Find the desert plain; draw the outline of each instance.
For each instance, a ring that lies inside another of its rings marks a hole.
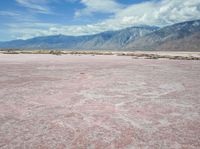
[[[3,149],[200,149],[200,61],[196,60],[143,59],[135,59],[129,56],[101,55],[63,55],[59,56],[47,54],[12,54],[0,54],[0,148]]]

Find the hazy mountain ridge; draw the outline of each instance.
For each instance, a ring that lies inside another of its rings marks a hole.
[[[60,49],[83,50],[128,50],[132,51],[137,50],[155,50],[178,51],[200,51],[200,20],[193,21],[188,21],[161,28],[156,27],[146,26],[131,27],[124,29],[116,31],[109,31],[93,35],[78,36],[74,36],[56,35],[52,36],[36,37],[31,39],[25,40],[17,40],[6,42],[0,42],[0,48],[10,48],[33,49]]]
[[[131,27],[124,29],[116,31],[108,31],[93,35],[78,36],[74,36],[56,35],[52,36],[36,37],[31,39],[25,40],[16,40],[12,41],[4,42],[0,44],[0,48],[12,48],[33,49],[63,49],[90,50],[112,50],[124,48],[128,42],[129,41],[133,41],[137,38],[138,38],[158,29],[158,27],[144,26],[140,26],[142,27]]]

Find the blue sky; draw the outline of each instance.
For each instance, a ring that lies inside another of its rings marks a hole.
[[[59,34],[72,35],[82,35],[99,33],[103,31],[120,29],[131,26],[144,25],[164,26],[179,22],[191,20],[200,19],[200,0],[0,0],[0,41],[3,41],[17,39],[25,39],[34,37]]]

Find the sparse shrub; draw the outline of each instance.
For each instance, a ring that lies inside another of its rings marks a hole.
[[[157,55],[151,55],[146,58],[148,59],[157,59],[161,58]]]
[[[58,55],[62,55],[64,53],[61,51],[55,51],[53,50],[49,52],[49,54]]]
[[[15,51],[5,51],[7,52],[3,52],[3,54],[21,54],[19,52]]]

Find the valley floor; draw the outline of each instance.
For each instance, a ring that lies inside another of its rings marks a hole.
[[[49,148],[56,149],[117,149],[135,149],[142,148],[163,149],[174,148],[178,149],[185,148],[196,149],[200,148],[200,61],[176,60],[161,59],[157,60],[151,59],[134,59],[128,56],[122,56],[108,55],[104,56],[80,55],[64,55],[58,56],[54,55],[10,54],[0,54],[0,148],[4,149],[11,148],[15,148],[26,149],[30,148],[43,149]]]

